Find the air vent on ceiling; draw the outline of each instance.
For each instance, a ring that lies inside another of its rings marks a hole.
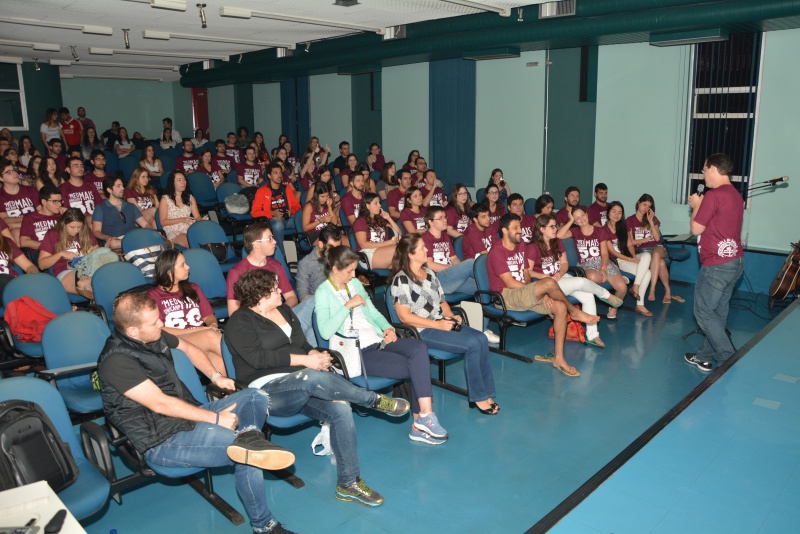
[[[546,2],[539,4],[539,19],[542,19],[575,15],[576,11],[575,5],[577,0],[562,0],[560,1]]]
[[[476,60],[474,61],[501,59],[518,58],[520,55],[520,49],[513,47],[501,47],[499,48],[470,51],[466,51],[462,54],[462,58],[466,60]]]

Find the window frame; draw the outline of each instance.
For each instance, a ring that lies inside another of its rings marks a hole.
[[[11,132],[20,131],[29,131],[30,126],[27,115],[27,108],[25,96],[24,78],[23,76],[21,64],[16,64],[17,70],[17,75],[19,84],[19,88],[14,90],[10,89],[0,89],[0,93],[19,93],[22,117],[22,126],[13,126],[0,124],[0,128],[8,128]]]

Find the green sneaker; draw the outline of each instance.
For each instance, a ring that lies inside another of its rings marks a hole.
[[[349,502],[354,501],[362,505],[372,507],[376,507],[384,503],[384,498],[377,492],[369,488],[363,480],[359,477],[353,485],[347,486],[337,485],[335,497],[342,501]]]
[[[376,403],[373,407],[376,410],[394,417],[399,417],[409,412],[410,408],[410,404],[407,400],[400,398],[393,398],[379,393]]]

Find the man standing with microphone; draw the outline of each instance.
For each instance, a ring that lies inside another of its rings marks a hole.
[[[706,188],[704,195],[692,194],[688,201],[692,208],[691,223],[691,233],[698,236],[698,249],[701,265],[695,288],[694,303],[694,316],[706,339],[696,353],[686,353],[684,359],[704,372],[712,372],[714,360],[718,365],[729,359],[735,350],[726,332],[726,326],[730,299],[735,286],[742,274],[744,263],[744,252],[740,241],[744,207],[742,195],[731,185],[730,176],[733,169],[733,163],[728,155],[717,153],[708,157],[704,165],[703,171]]]

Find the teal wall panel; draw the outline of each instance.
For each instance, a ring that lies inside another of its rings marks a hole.
[[[592,198],[592,181],[595,147],[595,120],[596,102],[579,102],[580,86],[580,70],[581,48],[554,50],[550,52],[549,110],[546,179],[545,187],[556,200],[556,208],[563,206],[563,193],[568,186],[576,186],[581,190],[582,202],[586,202]]]
[[[265,140],[265,144],[269,150],[276,146],[279,137],[282,132],[281,115],[281,92],[279,83],[274,83],[270,84],[253,84],[254,131],[260,131],[264,136]]]
[[[280,82],[282,133],[286,134],[292,143],[299,150],[303,151],[310,137],[309,110],[309,77],[296,77]]]
[[[21,64],[29,131],[13,131],[14,138],[18,138],[24,135],[29,135],[37,148],[44,153],[44,146],[39,130],[47,108],[59,109],[62,105],[62,88],[59,77],[59,67],[45,64],[40,64],[40,71],[36,71],[33,63],[28,62]],[[90,100],[84,104],[88,112]],[[76,110],[72,108],[73,115],[77,116]]]
[[[173,112],[171,116],[173,120],[173,124],[179,131],[183,135],[193,134],[194,128],[194,123],[192,101],[192,89],[182,87],[179,82],[171,82],[172,90]]]
[[[382,138],[381,82],[382,76],[380,72],[351,76],[352,92],[352,117],[353,133],[351,143],[351,149],[356,153],[360,160],[365,160],[368,154],[368,146],[374,142],[383,147]],[[336,150],[331,142],[332,153],[336,155]]]
[[[94,121],[100,133],[110,127],[112,121],[119,121],[122,127],[126,127],[130,136],[139,131],[146,138],[159,138],[162,131],[162,118],[173,117],[174,112],[172,83],[138,80],[111,80],[74,78],[60,80],[64,104],[76,116],[77,107],[82,106],[86,108],[87,116]],[[189,136],[191,132],[191,122],[183,126],[176,125],[182,136]]]
[[[227,134],[232,131],[236,133],[237,126],[235,112],[235,107],[234,86],[229,85],[225,86],[208,88],[209,124],[209,128],[215,138],[220,136],[224,139]]]
[[[310,102],[309,111],[310,135],[318,137],[322,145],[329,144],[333,155],[337,152],[336,147],[340,141],[345,140],[352,142],[353,130],[351,84],[351,77],[334,74],[309,77],[309,88]],[[301,139],[302,146],[300,150],[304,149],[309,139]],[[359,160],[364,159],[359,153]]]
[[[254,117],[254,113],[253,84],[249,83],[234,84],[234,94],[235,120],[237,125],[237,129],[242,126],[246,127],[250,133],[251,138],[254,131],[254,127],[253,123]]]
[[[416,148],[424,156],[432,167],[436,163],[430,159],[429,130],[429,63],[416,64],[385,68],[382,72],[382,99],[383,153],[387,160],[393,159],[400,167],[404,164],[409,153]]]
[[[476,188],[485,187],[494,168],[501,168],[513,192],[518,192],[526,198],[537,197],[542,193],[542,170],[544,127],[544,106],[545,52],[525,52],[518,58],[478,62],[476,76],[476,111],[475,172]],[[538,66],[527,67],[526,63],[538,62]]]

